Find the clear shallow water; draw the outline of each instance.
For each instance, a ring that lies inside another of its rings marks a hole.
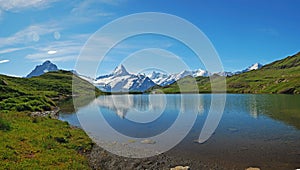
[[[174,122],[179,116],[183,119],[174,134],[170,135],[170,140],[175,139],[177,134],[183,135],[185,130],[191,128],[187,136],[174,148],[167,153],[191,160],[211,163],[230,168],[245,168],[249,166],[257,166],[263,169],[294,169],[300,166],[300,96],[290,95],[256,95],[228,94],[224,113],[216,131],[206,143],[202,144],[194,142],[199,136],[210,107],[211,95],[207,94],[186,94],[182,95],[125,95],[101,96],[87,105],[82,107],[75,113],[60,113],[60,119],[67,121],[71,124],[76,126],[80,126],[78,119],[76,114],[84,115],[85,121],[89,123],[89,127],[95,127],[102,128],[103,122],[99,121],[99,114],[101,114],[106,122],[115,130],[127,136],[138,138],[152,137],[166,131]],[[97,134],[98,130],[91,130],[89,133]],[[92,106],[96,106],[98,110],[89,110]],[[99,137],[104,135],[100,132]],[[195,117],[195,122],[191,121]]]

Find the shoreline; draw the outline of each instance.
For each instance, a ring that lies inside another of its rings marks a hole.
[[[100,169],[111,169],[138,170],[146,169],[153,170],[159,169],[162,170],[169,170],[174,167],[181,166],[186,167],[184,166],[190,167],[191,170],[195,169],[199,170],[208,168],[213,170],[224,169],[215,164],[205,164],[202,162],[194,162],[190,160],[184,160],[181,158],[172,155],[168,153],[164,153],[154,156],[146,158],[131,158],[119,156],[111,153],[107,151],[99,146],[87,135],[93,143],[92,149],[87,152],[83,152],[77,151],[85,157],[86,157],[90,168],[95,170]],[[38,117],[47,117],[58,120],[62,122],[66,122],[59,119],[60,108],[56,107],[54,110],[41,112],[31,112],[30,116],[35,118]],[[84,130],[79,127],[74,126],[67,124],[72,128],[79,129],[85,133]]]

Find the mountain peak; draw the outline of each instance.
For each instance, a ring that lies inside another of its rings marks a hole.
[[[41,64],[43,65],[48,64],[52,64],[51,61],[47,60],[43,63]]]
[[[34,70],[25,77],[30,78],[35,76],[39,76],[47,72],[54,71],[58,71],[58,67],[50,61],[48,60],[46,61],[40,65],[36,66]]]
[[[246,69],[248,71],[260,69],[263,65],[259,63],[254,63],[256,64],[253,64]]]
[[[129,74],[123,65],[122,64],[115,68],[114,72],[113,70],[113,75],[124,76],[125,75],[129,75]]]
[[[97,78],[94,82],[94,85],[100,89],[107,92],[126,92],[130,91],[139,92],[143,92],[151,87],[155,86],[156,85],[152,80],[145,76],[145,74],[129,74],[123,65],[118,65],[120,66],[116,67],[112,74],[101,76]]]

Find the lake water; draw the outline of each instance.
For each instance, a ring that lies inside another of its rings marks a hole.
[[[211,94],[172,94],[168,95],[121,95],[101,96],[88,104],[79,108],[76,112],[62,110],[60,117],[61,120],[67,121],[71,124],[85,129],[90,136],[109,145],[119,143],[128,146],[134,145],[143,147],[148,146],[150,150],[157,145],[164,144],[164,150],[166,144],[174,142],[176,146],[166,153],[186,159],[220,165],[222,167],[243,169],[250,166],[256,166],[262,169],[293,169],[300,168],[300,95],[274,95],[226,94],[226,103],[223,115],[215,131],[207,141],[201,144],[196,142],[206,119],[211,105]],[[155,137],[164,132],[167,134],[163,137],[169,137],[166,141]],[[123,135],[124,138],[120,137],[116,137],[115,133],[109,130],[115,131]],[[140,144],[148,138],[154,140],[149,140],[147,144]],[[111,148],[121,149],[115,145]],[[181,136],[186,136],[181,142]],[[171,130],[173,126],[176,122],[176,127]],[[213,96],[218,98],[218,94]],[[176,120],[180,119],[179,124]],[[113,127],[110,129],[105,126]]]

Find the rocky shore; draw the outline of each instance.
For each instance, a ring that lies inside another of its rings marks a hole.
[[[108,152],[100,147],[95,145],[92,150],[88,157],[89,163],[91,168],[97,170],[112,170],[110,169],[117,170],[171,170],[169,169],[176,170],[184,170],[188,169],[193,170],[202,170],[200,169],[206,170],[210,169],[211,170],[220,170],[225,169],[214,165],[207,165],[201,162],[193,162],[189,160],[184,160],[164,153],[153,157],[136,159],[137,158],[127,158],[118,156]]]
[[[31,114],[32,117],[49,117],[54,119],[58,119],[60,108],[58,107],[56,107],[50,111],[33,112]]]

